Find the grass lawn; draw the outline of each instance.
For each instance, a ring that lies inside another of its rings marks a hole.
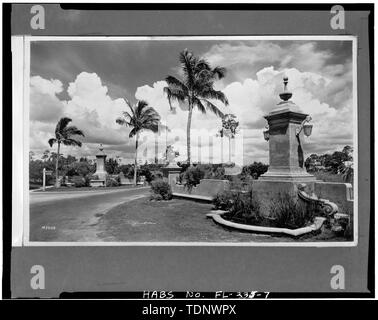
[[[196,202],[191,200],[175,199],[168,201],[151,201],[147,198],[142,198],[125,203],[111,209],[101,217],[97,225],[98,236],[104,241],[139,242],[233,242],[292,242],[296,241],[300,242],[307,241],[345,241],[344,238],[336,237],[330,231],[326,230],[320,234],[315,235],[311,234],[295,239],[293,237],[251,233],[234,229],[229,229],[217,224],[211,219],[207,218],[206,215],[212,208],[212,204]]]

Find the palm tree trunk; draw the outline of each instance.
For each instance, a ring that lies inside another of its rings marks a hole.
[[[158,133],[156,133],[154,134],[155,142],[154,150],[155,154],[154,159],[154,163],[157,164],[158,162]]]
[[[138,144],[138,138],[139,134],[137,132],[136,137],[135,154],[134,171],[134,180],[133,182],[135,187],[137,184],[137,160]]]
[[[55,186],[57,188],[59,188],[59,175],[58,170],[59,164],[60,148],[60,142],[58,142],[57,153],[56,163],[55,174],[56,175]]]
[[[224,150],[223,145],[223,136],[221,136],[221,163],[223,164],[224,160],[223,153],[224,155],[224,151],[223,148]]]
[[[191,148],[190,135],[191,125],[192,115],[192,111],[193,111],[191,103],[189,105],[189,110],[187,126],[187,157],[188,165],[192,164],[191,163]]]
[[[229,137],[229,163],[231,163],[231,137]]]

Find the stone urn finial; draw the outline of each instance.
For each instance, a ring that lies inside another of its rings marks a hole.
[[[287,101],[292,97],[292,93],[288,91],[287,87],[288,83],[288,78],[285,74],[283,78],[284,87],[284,91],[281,93],[279,95],[281,99],[282,100],[286,102]]]

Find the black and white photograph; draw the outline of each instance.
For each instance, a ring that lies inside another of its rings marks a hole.
[[[356,180],[354,154],[356,150],[356,38],[350,36],[304,37],[31,37],[21,44],[14,38],[14,46],[27,51],[24,85],[28,93],[26,100],[28,137],[27,155],[28,171],[28,214],[24,219],[23,241],[30,244],[47,243],[191,244],[292,245],[355,245],[357,240]]]
[[[0,298],[115,299],[133,300],[138,303],[123,312],[128,318],[173,318],[215,315],[238,318],[250,299],[372,298],[375,294],[375,260],[374,93],[374,6],[370,4],[242,3],[14,3],[3,6],[3,137],[2,141],[3,251],[3,284]]]

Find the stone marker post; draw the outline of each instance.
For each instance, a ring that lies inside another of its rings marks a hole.
[[[105,169],[105,166],[106,154],[104,153],[102,144],[100,144],[99,152],[96,156],[96,172],[93,174],[98,177],[98,180],[94,180],[91,181],[91,185],[94,186],[98,186],[98,181],[99,180],[103,181],[103,185],[106,186],[106,181],[107,173]]]
[[[268,211],[267,205],[280,194],[287,193],[297,196],[297,185],[300,183],[306,183],[311,192],[314,188],[315,177],[307,172],[304,165],[304,152],[303,147],[305,135],[311,135],[312,125],[305,124],[311,120],[308,114],[303,113],[295,103],[290,100],[292,93],[287,90],[288,78],[284,76],[284,91],[279,95],[281,99],[276,108],[264,117],[268,123],[267,129],[264,133],[264,138],[269,141],[269,168],[267,172],[260,176],[258,180],[253,182],[253,189],[265,206],[265,211]]]

